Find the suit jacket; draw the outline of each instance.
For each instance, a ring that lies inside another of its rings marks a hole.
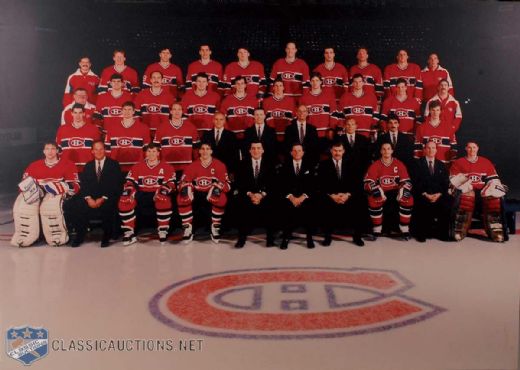
[[[362,180],[358,175],[353,162],[347,158],[343,158],[341,166],[341,178],[338,178],[335,163],[332,159],[328,159],[321,162],[318,168],[318,174],[317,178],[319,191],[324,195],[343,193],[350,193],[354,195],[362,194],[363,190],[363,185]]]
[[[218,145],[216,145],[215,138],[215,130],[213,129],[204,132],[201,141],[201,143],[210,145],[213,150],[213,156],[224,163],[229,173],[235,173],[239,161],[239,148],[236,136],[232,131],[225,129],[222,130],[220,139]]]
[[[350,163],[357,163],[356,170],[360,170],[360,175],[364,176],[367,170],[370,163],[371,157],[371,144],[369,139],[364,136],[359,134],[355,134],[354,142],[354,146],[351,147],[348,141],[348,136],[346,135],[337,138],[343,142],[345,149],[345,157],[349,159]]]
[[[95,199],[105,196],[109,202],[117,202],[121,193],[124,179],[118,162],[110,158],[106,157],[105,160],[100,179],[98,182],[96,171],[96,161],[94,160],[87,163],[83,171],[80,175],[80,194],[83,198],[89,196]]]
[[[264,153],[263,157],[274,163],[276,159],[276,148],[277,142],[276,133],[275,129],[269,126],[264,125],[264,129],[262,133],[262,137],[258,139],[258,136],[255,125],[252,126],[245,129],[242,148],[242,158],[250,158],[250,154],[249,151],[251,142],[260,141],[262,144],[264,149]]]
[[[400,160],[410,169],[413,164],[414,143],[411,135],[405,134],[399,132],[397,136],[397,141],[395,146],[393,156],[394,157]],[[390,133],[387,132],[379,136],[375,146],[374,159],[381,158],[380,151],[381,146],[385,143],[392,143],[391,140]]]
[[[319,142],[316,127],[311,124],[307,122],[305,131],[305,135],[303,143],[303,148],[305,152],[305,157],[312,165],[316,164],[319,158]],[[286,127],[284,139],[284,143],[286,148],[287,155],[286,159],[287,161],[291,160],[291,156],[289,155],[291,148],[294,143],[300,142],[300,139],[298,125],[296,120],[294,120],[290,125]]]
[[[266,193],[266,196],[271,197],[273,196],[273,190],[274,168],[271,162],[268,161],[264,158],[262,158],[258,176],[259,177],[255,178],[252,160],[251,158],[242,160],[239,166],[235,177],[236,183],[236,188],[240,197],[246,197],[248,192],[257,193]]]
[[[309,198],[313,198],[315,187],[315,178],[314,167],[308,160],[304,159],[302,161],[302,165],[299,174],[296,176],[292,158],[291,158],[285,162],[280,169],[279,175],[277,178],[277,183],[280,191],[280,195],[284,198],[291,194],[298,197],[305,193]]]
[[[432,176],[430,173],[427,161],[425,157],[423,157],[415,160],[413,170],[411,171],[412,177],[413,189],[414,193],[417,198],[421,196],[425,192],[429,194],[440,193],[446,196],[449,186],[449,173],[445,164],[438,160],[434,160],[434,173]]]

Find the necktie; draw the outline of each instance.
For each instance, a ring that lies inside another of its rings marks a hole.
[[[262,138],[261,137],[261,132],[262,134],[261,130],[261,127],[259,126],[257,126],[257,131],[258,139]]]
[[[258,160],[255,160],[254,175],[255,179],[257,179],[259,174],[259,164]]]
[[[296,163],[296,167],[295,172],[296,175],[299,175],[300,171],[300,167],[299,163]]]
[[[96,174],[98,182],[100,181],[101,175],[102,174],[101,161],[97,161],[97,169]]]
[[[429,161],[429,171],[431,176],[433,176],[434,172],[433,161]]]
[[[303,124],[300,124],[300,143],[303,144],[304,138],[304,134],[305,136],[304,131]]]
[[[220,140],[220,130],[218,129],[216,133],[215,141],[216,145],[218,145]]]
[[[349,143],[352,148],[354,146],[354,142],[353,135],[349,135]]]
[[[396,140],[396,135],[393,133],[391,134],[392,138],[392,146],[393,146],[395,147],[397,139]]]
[[[338,179],[341,179],[341,170],[339,165],[339,161],[335,161],[336,172],[337,174]]]

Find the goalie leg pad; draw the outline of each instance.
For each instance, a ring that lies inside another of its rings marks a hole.
[[[15,231],[11,241],[12,246],[26,247],[31,245],[39,238],[40,228],[39,213],[40,201],[29,204],[25,201],[22,193],[20,193],[15,202],[13,208],[13,215]]]
[[[170,219],[172,214],[172,202],[170,196],[160,195],[162,196],[156,195],[154,202],[155,207],[158,226],[158,231],[163,231],[168,232],[169,228]]]
[[[52,246],[60,246],[66,244],[69,238],[64,218],[62,205],[63,201],[63,195],[55,195],[47,194],[43,199],[40,206],[40,211],[43,233],[48,244]]]
[[[503,226],[501,218],[501,209],[500,198],[487,197],[482,199],[483,221],[486,232],[493,241],[500,242],[504,241],[504,233]]]
[[[372,222],[373,226],[378,226],[382,225],[383,221],[383,206],[385,202],[382,197],[375,197],[369,194],[368,199],[368,205],[370,217]]]
[[[453,208],[452,219],[450,227],[450,233],[451,237],[457,241],[463,240],[466,236],[472,221],[472,217],[475,204],[475,194],[473,191],[463,194],[458,190],[455,195],[455,200]]]

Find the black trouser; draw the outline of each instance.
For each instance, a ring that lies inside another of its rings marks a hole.
[[[273,214],[271,213],[273,209],[268,198],[264,198],[258,205],[253,204],[248,196],[241,196],[237,198],[237,207],[238,213],[236,218],[236,222],[239,234],[239,238],[245,239],[251,232],[254,226],[261,226],[266,228],[266,236],[268,240],[272,240],[274,231]]]
[[[413,218],[413,226],[416,236],[421,238],[436,237],[444,240],[448,238],[448,230],[450,218],[450,202],[447,196],[442,196],[434,203],[429,202],[423,195],[415,197],[415,200]]]
[[[64,203],[64,212],[69,226],[75,229],[78,239],[82,240],[84,237],[88,228],[89,220],[96,219],[100,219],[102,222],[103,238],[112,238],[114,230],[117,225],[117,218],[118,212],[116,199],[111,199],[105,200],[99,208],[90,208],[83,196],[76,195]]]
[[[312,202],[310,199],[306,199],[299,207],[295,207],[288,199],[282,199],[279,210],[282,217],[279,221],[283,232],[283,238],[286,239],[290,237],[294,229],[298,226],[303,226],[308,237],[312,237],[314,231],[313,212]]]
[[[320,215],[322,222],[322,226],[325,236],[330,236],[334,230],[341,227],[348,226],[352,228],[354,238],[361,237],[362,233],[367,230],[368,212],[366,204],[360,196],[351,196],[347,202],[343,204],[339,204],[335,202],[327,195],[325,195],[320,206]]]

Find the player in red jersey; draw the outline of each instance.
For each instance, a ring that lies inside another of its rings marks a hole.
[[[79,67],[76,71],[68,77],[62,101],[64,107],[70,104],[73,100],[73,93],[81,88],[85,90],[87,94],[87,100],[95,104],[97,97],[97,89],[100,79],[91,69],[90,57],[84,56],[80,58],[78,63]]]
[[[293,97],[287,96],[284,92],[284,84],[282,80],[278,78],[273,85],[273,95],[263,100],[262,106],[266,114],[266,124],[276,130],[278,142],[283,142],[286,127],[288,126],[296,115],[296,103]]]
[[[397,83],[399,79],[404,79],[407,85],[407,90],[408,96],[415,98],[420,105],[423,95],[423,86],[421,78],[421,72],[420,68],[417,64],[408,62],[408,54],[406,50],[400,49],[396,57],[397,63],[386,66],[384,70],[384,85],[386,98],[393,95],[396,95],[397,91]]]
[[[153,137],[156,130],[162,125],[167,123],[169,118],[169,110],[175,99],[170,93],[168,89],[162,87],[163,74],[159,71],[153,71],[150,78],[151,88],[142,90],[137,96],[134,101],[136,107],[137,113],[141,118],[142,122],[148,126]]]
[[[338,120],[334,91],[322,89],[322,75],[318,72],[313,72],[311,75],[311,89],[304,92],[304,95],[299,100],[299,105],[305,105],[308,111],[307,122],[315,126],[317,130],[319,138],[324,138],[329,136],[330,130],[336,127]],[[325,146],[323,149],[326,150]]]
[[[88,123],[97,123],[95,117],[96,108],[93,104],[88,101],[88,94],[85,89],[80,87],[75,90],[73,96],[73,101],[69,104],[65,106],[62,112],[61,117],[61,125],[70,124],[72,121],[72,107],[76,104],[82,104],[85,108],[85,121]]]
[[[507,230],[504,226],[504,222],[502,200],[507,190],[501,183],[495,168],[491,161],[484,157],[478,156],[479,146],[474,142],[467,142],[465,149],[467,155],[454,161],[450,169],[450,181],[454,189],[453,193],[455,198],[452,223],[450,230],[450,235],[454,240],[459,241],[465,237],[471,224],[474,208],[482,209],[482,218],[487,234],[494,242],[502,242],[507,240]]]
[[[211,233],[211,237],[214,242],[218,243],[220,236],[220,229],[221,221],[227,201],[226,193],[230,191],[230,186],[226,166],[218,160],[212,157],[212,150],[210,145],[203,143],[199,150],[200,158],[187,167],[180,182],[177,200],[184,230],[183,240],[187,243],[193,239],[193,229],[192,225],[193,219],[192,206],[194,202],[201,201],[206,201],[210,203],[212,208]]]
[[[350,68],[350,85],[352,90],[352,77],[360,73],[363,77],[363,89],[368,92],[375,94],[378,99],[379,106],[382,104],[384,93],[383,81],[381,69],[375,64],[368,63],[368,58],[369,56],[367,47],[359,47],[356,56],[358,63]]]
[[[429,107],[432,101],[438,101],[441,103],[442,111],[442,120],[450,124],[455,130],[455,132],[459,130],[462,120],[462,112],[460,107],[460,103],[449,93],[449,80],[440,80],[438,87],[438,93],[429,100],[426,105],[425,112],[426,118],[430,113],[430,108]]]
[[[77,170],[74,164],[66,159],[58,157],[58,146],[54,143],[45,143],[43,151],[45,158],[31,163],[24,172],[22,182],[18,185],[20,192],[13,206],[13,215],[15,231],[11,241],[12,245],[22,247],[31,246],[40,236],[40,215],[42,228],[46,241],[49,245],[58,246],[67,243],[68,236],[63,215],[62,206],[65,197],[74,195],[79,191],[78,176]]]
[[[380,235],[382,231],[383,221],[383,208],[388,205],[393,203],[399,210],[399,228],[405,241],[409,239],[409,226],[411,214],[413,206],[413,197],[411,191],[412,187],[410,178],[404,164],[397,159],[392,157],[393,150],[391,144],[385,143],[380,147],[381,159],[374,162],[369,168],[364,180],[364,186],[368,196],[369,211],[373,226],[373,230],[374,236]],[[398,208],[395,204],[394,200],[397,200]],[[389,199],[392,203],[388,202]]]
[[[267,83],[266,82],[264,67],[260,62],[249,59],[250,55],[249,51],[244,47],[239,48],[237,53],[238,61],[232,62],[226,66],[223,79],[225,84],[225,94],[227,95],[234,94],[236,90],[235,86],[236,78],[240,76],[246,78],[247,90],[247,94],[258,99],[262,97],[265,92]]]
[[[113,124],[107,129],[104,141],[107,155],[111,158],[118,161],[123,172],[128,172],[132,167],[143,159],[143,148],[150,143],[150,129],[137,118],[134,116],[135,112],[135,106],[133,102],[129,101],[122,104],[122,118],[119,124]]]
[[[348,90],[349,78],[348,72],[344,65],[335,61],[335,52],[333,47],[326,47],[324,50],[324,63],[317,66],[314,70],[314,72],[318,72],[322,76],[323,86],[323,90],[332,92],[336,100],[338,102],[342,95]]]
[[[200,59],[193,62],[188,66],[186,81],[186,91],[196,89],[196,80],[199,74],[203,73],[208,76],[208,90],[216,93],[223,94],[223,68],[220,63],[211,59],[212,52],[208,44],[202,44],[199,50]]]
[[[191,123],[189,119],[182,117],[183,113],[181,103],[173,103],[170,110],[171,118],[168,123],[161,126],[155,133],[154,143],[161,145],[161,159],[169,164],[174,166],[177,172],[177,178],[181,178],[182,173],[191,162],[198,156],[196,148],[200,142],[198,132],[195,126]]]
[[[439,83],[442,80],[446,80],[449,85],[449,94],[454,95],[454,91],[452,81],[448,70],[439,65],[439,59],[436,53],[430,54],[427,62],[427,66],[421,71],[421,79],[423,83],[423,101],[428,102],[432,97],[436,95]]]
[[[457,141],[456,141],[454,128],[450,125],[442,120],[441,113],[441,105],[439,101],[435,101],[430,104],[430,116],[426,118],[426,121],[417,128],[415,138],[415,144],[414,157],[417,158],[424,156],[423,150],[426,144],[430,141],[435,142],[437,150],[436,153],[436,158],[446,164],[448,164],[457,156]]]
[[[124,245],[130,245],[137,241],[135,234],[136,218],[142,216],[143,219],[156,215],[158,233],[161,244],[166,242],[169,229],[169,224],[172,212],[172,202],[171,195],[175,190],[175,171],[173,167],[165,162],[159,160],[160,152],[160,146],[153,143],[146,146],[145,159],[134,165],[128,174],[118,206],[122,222],[122,228],[124,232],[123,241]]]
[[[99,87],[99,94],[106,93],[112,88],[111,83],[111,78],[114,73],[122,74],[123,78],[123,89],[133,94],[137,94],[140,89],[139,78],[136,70],[130,67],[125,64],[126,58],[126,54],[124,50],[116,50],[113,53],[114,65],[105,68],[102,72]]]
[[[301,59],[296,58],[297,50],[295,42],[287,42],[285,50],[286,56],[277,60],[273,65],[270,76],[271,81],[275,81],[276,79],[280,79],[283,81],[285,94],[289,96],[296,97],[302,96],[304,89],[309,88],[309,68],[306,62]]]
[[[143,87],[152,87],[150,80],[152,72],[157,71],[161,72],[162,76],[162,86],[167,89],[173,97],[177,100],[181,98],[181,89],[184,88],[184,78],[180,67],[170,62],[172,55],[169,48],[161,48],[159,55],[159,62],[154,63],[149,65],[145,70],[142,81]]]
[[[392,95],[386,98],[383,104],[381,115],[381,120],[387,121],[389,116],[394,115],[398,117],[400,124],[399,131],[411,135],[414,133],[416,126],[422,122],[422,118],[420,114],[420,106],[416,99],[406,93],[408,92],[406,80],[402,79],[399,79],[396,84],[396,95]]]
[[[96,104],[96,118],[103,123],[102,125],[105,130],[109,129],[111,125],[118,125],[122,117],[122,109],[123,103],[133,100],[133,96],[128,92],[122,89],[123,83],[123,79],[122,75],[116,73],[111,76],[110,81],[112,88],[108,93],[102,94],[99,96]]]
[[[371,141],[375,141],[378,126],[379,116],[378,104],[376,96],[371,91],[371,89],[364,89],[364,77],[359,73],[352,76],[351,88],[351,92],[346,92],[340,100],[338,107],[338,112],[343,120],[345,121],[350,118],[354,118],[357,124],[357,133],[371,139]]]
[[[99,140],[101,136],[97,127],[91,124],[86,123],[84,118],[85,110],[81,104],[77,104],[72,107],[72,112],[73,120],[71,124],[62,126],[58,129],[56,136],[56,142],[60,150],[62,158],[69,160],[77,166],[78,172],[82,172],[84,165],[89,161],[93,159],[92,151],[92,144],[94,140]]]
[[[205,131],[210,130],[213,126],[213,117],[220,108],[220,95],[212,91],[208,91],[208,76],[204,73],[199,73],[196,77],[196,88],[187,91],[183,98],[181,103],[183,108],[184,113],[197,128],[200,131]]]
[[[254,110],[258,107],[259,103],[256,95],[246,92],[247,82],[245,77],[241,76],[237,76],[234,80],[235,93],[231,94],[224,98],[220,108],[222,112],[226,115],[227,121],[227,128],[235,133],[238,139],[242,139],[245,129],[254,123]]]

